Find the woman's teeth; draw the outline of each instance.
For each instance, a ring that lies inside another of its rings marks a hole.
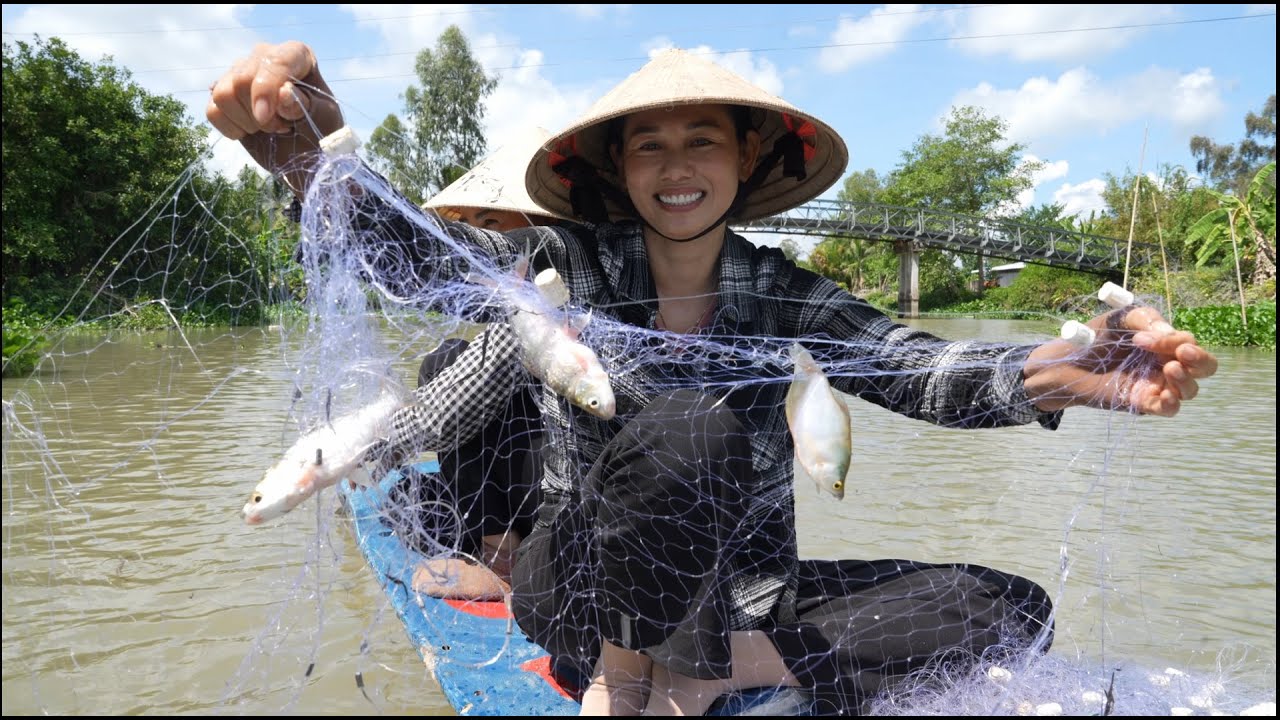
[[[685,193],[670,195],[658,195],[658,199],[665,204],[678,206],[691,204],[701,199],[705,195],[699,191],[694,193]]]

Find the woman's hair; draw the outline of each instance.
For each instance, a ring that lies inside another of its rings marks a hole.
[[[745,142],[748,131],[756,129],[757,125],[752,118],[752,108],[741,105],[725,105],[729,111],[739,143]],[[623,139],[623,131],[628,114],[607,121],[606,130],[606,156],[611,158],[613,154],[609,150],[621,146]],[[611,168],[616,172],[617,168]]]

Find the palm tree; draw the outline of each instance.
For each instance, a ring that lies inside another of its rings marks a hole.
[[[1189,228],[1185,243],[1196,250],[1197,264],[1202,266],[1224,251],[1226,242],[1231,242],[1238,261],[1253,262],[1251,281],[1255,285],[1276,277],[1275,241],[1276,231],[1276,162],[1272,161],[1259,170],[1250,184],[1243,198],[1210,189],[1220,205],[1202,217]]]

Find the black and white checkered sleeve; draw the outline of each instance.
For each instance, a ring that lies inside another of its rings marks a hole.
[[[395,466],[424,451],[447,451],[471,439],[484,427],[498,417],[507,404],[524,372],[519,360],[517,340],[507,323],[493,323],[472,341],[451,365],[426,384],[415,390],[413,403],[400,410],[392,419],[392,430],[383,452],[381,463],[388,467]]]
[[[1023,365],[1034,346],[968,341],[949,341],[894,322],[870,305],[852,297],[831,282],[815,281],[804,306],[824,316],[807,318],[802,324],[842,341],[829,359],[856,370],[830,379],[837,388],[904,415],[947,427],[966,428],[1004,427],[1037,421],[1044,427],[1055,429],[1062,414],[1039,411],[1028,399],[1023,382]]]

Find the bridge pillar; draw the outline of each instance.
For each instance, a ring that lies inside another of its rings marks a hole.
[[[899,258],[898,287],[898,318],[919,318],[919,253],[915,244],[908,241],[895,241],[894,245]]]

